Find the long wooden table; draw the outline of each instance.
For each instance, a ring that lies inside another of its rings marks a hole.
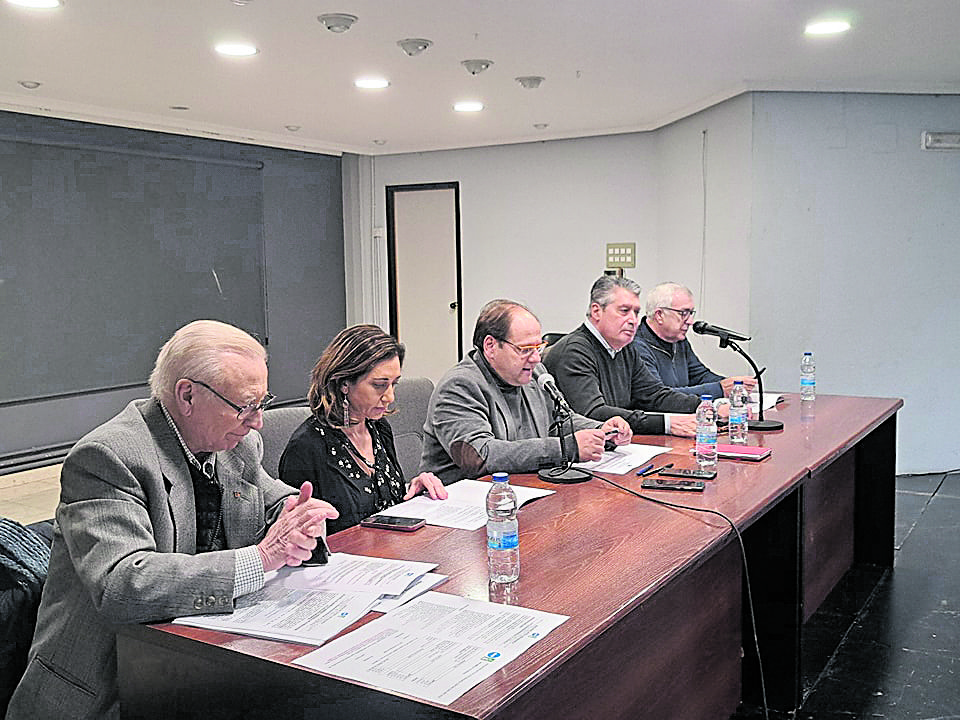
[[[743,608],[741,550],[727,523],[719,516],[654,505],[597,479],[578,485],[552,485],[557,492],[521,508],[521,579],[507,590],[487,582],[484,530],[472,532],[428,526],[412,534],[353,528],[330,538],[333,551],[438,562],[438,571],[451,577],[437,590],[570,615],[570,619],[510,664],[445,707],[316,673],[290,663],[313,647],[164,624],[124,627],[117,646],[121,697],[124,717],[291,717],[460,718],[725,718],[734,712],[742,694],[754,697],[758,684],[750,630],[740,621]],[[643,490],[643,495],[724,513],[738,526],[746,545],[770,705],[790,709],[800,705],[800,655],[804,622],[853,562],[892,565],[895,427],[900,400],[822,396],[815,401],[813,418],[793,395],[771,413],[786,423],[783,432],[750,435],[750,442],[772,448],[772,456],[760,463],[721,460],[717,477],[702,494]],[[673,448],[656,459],[692,468],[691,440],[639,435],[635,441]],[[640,478],[629,475],[611,478],[639,492]],[[515,476],[514,483],[545,487],[535,476]]]

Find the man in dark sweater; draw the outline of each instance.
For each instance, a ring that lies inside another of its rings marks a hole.
[[[710,370],[698,359],[685,335],[693,323],[695,311],[692,293],[687,287],[669,281],[656,286],[648,294],[645,307],[646,315],[641,321],[634,343],[647,367],[653,375],[667,386],[695,396],[710,394],[714,399],[729,396],[735,380],[740,380],[749,391],[757,385],[753,376],[724,377]]]
[[[555,343],[547,352],[544,363],[555,377],[559,387],[574,411],[601,421],[618,415],[626,419],[636,434],[670,434],[690,437],[695,435],[695,419],[692,415],[700,401],[697,397],[668,388],[650,373],[633,342],[637,330],[640,309],[639,284],[627,278],[604,275],[592,285],[587,322]]]

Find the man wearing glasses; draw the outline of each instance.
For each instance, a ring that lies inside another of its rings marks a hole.
[[[693,436],[697,425],[692,414],[699,403],[698,399],[667,387],[649,372],[633,343],[639,322],[640,302],[640,286],[631,279],[604,274],[592,285],[586,322],[559,340],[551,347],[545,362],[572,407],[586,416],[601,420],[617,415],[626,419],[636,434],[671,434],[679,436]]]
[[[643,318],[636,336],[636,345],[648,369],[667,386],[698,397],[702,394],[709,394],[715,399],[729,396],[735,380],[741,380],[749,391],[757,384],[753,376],[724,377],[713,372],[698,359],[685,335],[694,323],[695,309],[691,291],[684,286],[670,282],[656,286],[648,294]]]
[[[266,352],[254,338],[235,327],[214,321],[196,321],[179,329],[160,351],[150,381],[152,398],[130,403],[121,413],[81,439],[65,459],[47,582],[44,587],[28,668],[11,700],[6,718],[119,718],[116,666],[116,628],[119,624],[158,621],[184,615],[233,612],[235,599],[263,587],[264,573],[308,560],[324,529],[325,519],[338,516],[335,508],[311,497],[310,482],[296,491],[269,476],[261,469],[262,442],[257,431],[262,425],[262,411],[274,397],[267,391]]]
[[[539,321],[526,307],[512,300],[493,300],[483,307],[477,320],[473,336],[473,348],[461,362],[445,374],[436,387],[429,404],[420,470],[433,472],[446,484],[465,478],[473,478],[496,472],[519,473],[560,466],[568,462],[598,460],[602,454],[606,438],[622,445],[631,441],[632,431],[622,418],[616,417],[600,422],[572,413],[573,435],[565,422],[563,429],[565,439],[562,446],[553,422],[553,402],[533,379],[534,368],[541,362],[541,352],[544,348]]]

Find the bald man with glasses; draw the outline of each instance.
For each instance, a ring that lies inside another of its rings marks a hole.
[[[572,413],[573,434],[567,424],[559,431],[554,425],[553,402],[533,379],[534,368],[539,365],[545,344],[542,339],[540,323],[529,309],[517,302],[501,299],[492,301],[481,310],[473,335],[473,348],[463,360],[443,376],[432,395],[424,428],[424,443],[420,472],[433,472],[446,484],[465,478],[475,478],[495,472],[524,473],[562,465],[567,462],[598,460],[608,438],[619,444],[629,443],[632,437],[630,426],[619,416],[602,422]],[[562,447],[558,434],[566,433]]]
[[[635,344],[643,361],[652,374],[665,385],[684,393],[696,396],[709,393],[714,399],[728,397],[735,380],[741,380],[748,390],[752,390],[757,382],[752,376],[724,377],[710,370],[699,360],[686,337],[688,331],[693,324],[696,312],[692,292],[685,286],[669,282],[655,286],[647,295],[645,312],[636,335]]]
[[[236,327],[215,321],[197,321],[180,328],[160,351],[150,381],[152,398],[131,402],[122,412],[77,442],[64,462],[51,555],[26,672],[12,697],[6,719],[119,718],[116,636],[118,626],[196,614],[233,612],[235,599],[264,587],[264,573],[309,560],[328,519],[339,515],[331,505],[311,497],[312,487],[308,481],[298,490],[268,476],[260,466],[262,411],[274,397],[267,391],[266,351],[254,338]]]

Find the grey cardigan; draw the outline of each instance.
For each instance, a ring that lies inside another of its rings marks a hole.
[[[158,621],[184,615],[233,612],[235,551],[231,549],[200,554],[196,553],[196,514],[192,481],[182,449],[155,399],[131,402],[121,413],[80,440],[64,461],[48,577],[44,588],[27,670],[12,698],[6,719],[37,718],[118,718],[116,631],[120,624]],[[217,475],[223,487],[223,520],[227,547],[237,548],[257,543],[264,536],[268,518],[281,500],[296,491],[268,475],[261,469],[262,442],[258,433],[250,432],[235,449],[217,454]]]
[[[424,427],[424,445],[419,470],[434,473],[446,484],[465,478],[474,478],[495,472],[522,473],[563,464],[567,459],[576,459],[576,441],[568,434],[564,439],[565,458],[561,453],[561,444],[555,428],[550,428],[553,421],[553,403],[536,382],[505,391],[512,397],[510,403],[484,360],[475,358],[479,350],[474,349],[442,378],[432,394]],[[572,417],[574,431],[599,427],[601,423],[577,414]],[[569,434],[569,424],[565,424],[564,429]]]

